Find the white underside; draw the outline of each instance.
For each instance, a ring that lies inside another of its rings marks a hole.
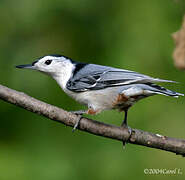
[[[121,87],[110,87],[112,88],[108,88],[101,90],[97,90],[82,92],[78,93],[72,92],[66,89],[63,90],[70,96],[80,103],[85,105],[94,110],[100,112],[104,110],[116,109],[115,104],[115,103],[119,94],[123,94],[128,97],[129,100],[121,105],[126,107],[131,106],[137,101],[131,96],[145,95],[149,95],[155,94],[152,92],[145,91],[139,88],[130,88],[126,90],[120,92]]]

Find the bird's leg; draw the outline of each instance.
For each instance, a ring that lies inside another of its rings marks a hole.
[[[78,111],[69,111],[72,113],[76,114],[78,117],[74,126],[72,130],[72,132],[74,132],[78,126],[83,114],[87,113],[87,110],[80,110]]]
[[[127,124],[128,108],[127,108],[124,110],[125,114],[124,119],[121,125],[121,127],[129,128],[128,129],[128,131],[131,137],[132,130]],[[123,141],[123,145],[125,148],[126,141]]]
[[[70,112],[75,114],[78,115],[82,115],[87,113],[87,110],[80,110],[76,111],[70,111]]]
[[[127,128],[127,121],[128,109],[126,109],[124,110],[125,114],[124,119],[121,125],[122,126],[126,126]]]
[[[78,126],[83,114],[87,114],[94,115],[98,113],[99,111],[100,110],[95,110],[91,108],[87,109],[89,110],[82,110],[74,111],[70,111],[70,112],[75,114],[79,117],[78,118],[72,130],[72,132],[74,132]]]

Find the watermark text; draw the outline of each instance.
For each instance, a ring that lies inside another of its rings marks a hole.
[[[145,168],[144,170],[144,174],[149,175],[161,175],[159,174],[166,175],[182,175],[183,173],[181,168],[168,169],[166,168]]]

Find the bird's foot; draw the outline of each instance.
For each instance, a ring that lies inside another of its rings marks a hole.
[[[82,115],[78,115],[76,122],[72,130],[72,132],[75,132],[76,129],[79,125],[80,121],[82,117]]]
[[[129,136],[127,140],[122,142],[123,143],[123,147],[125,150],[125,146],[128,141],[129,140],[132,133],[132,128],[131,128],[126,124],[122,124],[121,127],[128,129]]]
[[[75,124],[72,130],[72,132],[75,132],[76,128],[78,127],[83,114],[87,113],[86,112],[85,110],[79,110],[77,111],[69,111],[72,113],[76,114],[78,116]]]

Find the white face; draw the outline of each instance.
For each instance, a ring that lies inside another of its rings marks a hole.
[[[61,72],[62,71],[64,71],[67,67],[67,69],[70,68],[71,65],[70,60],[69,60],[62,56],[63,57],[48,56],[44,56],[44,57],[40,59],[34,63],[32,64],[33,69],[35,69],[48,74],[54,76]]]
[[[73,71],[75,67],[71,62],[70,60],[63,56],[55,56],[49,55],[41,58],[36,61],[35,60],[32,64],[24,65],[15,66],[18,68],[24,68],[37,70],[41,72],[43,72],[53,77],[58,83],[64,89],[67,82],[71,76]]]

